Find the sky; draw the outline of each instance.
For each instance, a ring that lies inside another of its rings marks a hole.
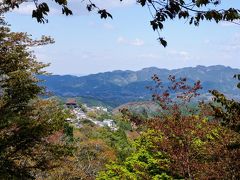
[[[153,67],[172,69],[202,65],[208,66],[213,65],[223,65],[235,68],[240,68],[240,25],[224,22],[217,24],[213,22],[202,22],[199,27],[191,26],[184,21],[175,20],[167,22],[161,34],[168,42],[168,46],[164,49],[157,40],[158,36],[152,29],[149,22],[151,19],[148,9],[136,4],[136,0],[123,0],[123,4],[116,0],[91,0],[101,7],[106,9],[113,15],[113,19],[100,19],[99,15],[95,12],[87,12],[82,0],[69,0],[69,6],[73,11],[74,15],[67,17],[61,14],[61,7],[56,5],[53,1],[47,1],[51,8],[48,18],[49,22],[45,24],[39,24],[31,16],[32,9],[34,8],[33,3],[23,3],[20,8],[6,14],[6,21],[10,24],[13,31],[24,32],[28,32],[35,39],[41,37],[41,35],[49,35],[54,38],[55,44],[42,47],[38,47],[34,49],[35,53],[40,61],[51,64],[46,70],[54,74],[60,74],[85,75],[94,73],[118,70],[138,70],[148,67]],[[234,7],[240,9],[240,5],[239,0],[222,0],[222,4],[220,8]]]

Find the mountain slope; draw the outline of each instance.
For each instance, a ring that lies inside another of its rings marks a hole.
[[[138,71],[120,71],[120,70],[109,72],[94,74],[80,77],[68,75],[61,76],[57,75],[45,76],[40,77],[46,81],[42,84],[50,91],[59,96],[81,96],[87,98],[94,98],[104,102],[114,107],[127,102],[133,101],[150,100],[150,93],[145,87],[153,84],[151,77],[153,74],[157,74],[162,81],[167,82],[168,75],[176,75],[176,77],[187,77],[191,83],[199,79],[202,83],[203,87],[202,93],[207,93],[209,89],[216,89],[232,97],[239,97],[239,91],[236,87],[236,81],[232,78],[234,74],[240,73],[240,69],[235,69],[228,67],[218,65],[216,66],[211,66],[207,67],[203,66],[191,67],[171,70],[163,69],[159,69],[155,67],[145,68]]]

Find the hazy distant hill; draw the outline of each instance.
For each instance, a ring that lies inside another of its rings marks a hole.
[[[232,97],[239,97],[240,91],[236,87],[236,80],[232,78],[234,74],[240,73],[240,69],[235,69],[219,65],[206,67],[202,66],[192,67],[170,70],[153,67],[147,68],[137,71],[120,71],[120,70],[109,72],[94,74],[80,77],[68,75],[60,76],[61,75],[44,76],[40,77],[45,80],[44,84],[48,90],[59,96],[81,96],[87,99],[89,98],[96,99],[114,107],[124,103],[132,101],[147,100],[150,98],[150,92],[145,87],[152,84],[151,76],[156,73],[165,83],[168,75],[175,75],[178,77],[187,77],[190,82],[201,80],[204,90],[201,92],[206,94],[209,89],[216,89]]]

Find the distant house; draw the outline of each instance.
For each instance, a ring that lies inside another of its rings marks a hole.
[[[104,119],[106,120],[102,120],[104,121],[102,122],[104,126],[108,126],[111,130],[117,130],[118,129],[116,123],[115,124],[114,120],[110,119]]]
[[[115,124],[114,120],[109,119],[105,119],[104,121],[103,119],[103,124],[104,124],[109,127],[111,127],[115,126]]]
[[[67,107],[70,108],[77,108],[78,107],[76,99],[72,98],[68,98],[70,99],[67,99],[66,104]]]
[[[96,106],[95,109],[98,110],[106,112],[108,112],[108,109],[104,107],[98,106]]]

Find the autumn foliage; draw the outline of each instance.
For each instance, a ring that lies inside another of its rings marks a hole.
[[[201,89],[201,83],[198,81],[191,86],[187,84],[187,80],[183,78],[178,79],[174,76],[169,76],[170,85],[166,87],[162,85],[162,80],[155,74],[152,79],[155,81],[155,86],[149,88],[153,93],[153,100],[158,103],[162,110],[158,116],[144,120],[131,117],[131,113],[126,110],[124,112],[133,123],[137,125],[141,135],[135,142],[135,151],[123,164],[119,163],[114,163],[108,166],[106,171],[101,172],[98,179],[109,179],[113,178],[132,179],[211,179],[238,179],[240,176],[238,169],[240,162],[238,158],[240,154],[240,149],[236,147],[240,141],[240,135],[229,126],[224,127],[216,116],[210,105],[202,102],[198,104],[198,109],[190,107],[191,99],[199,95],[198,91]]]

